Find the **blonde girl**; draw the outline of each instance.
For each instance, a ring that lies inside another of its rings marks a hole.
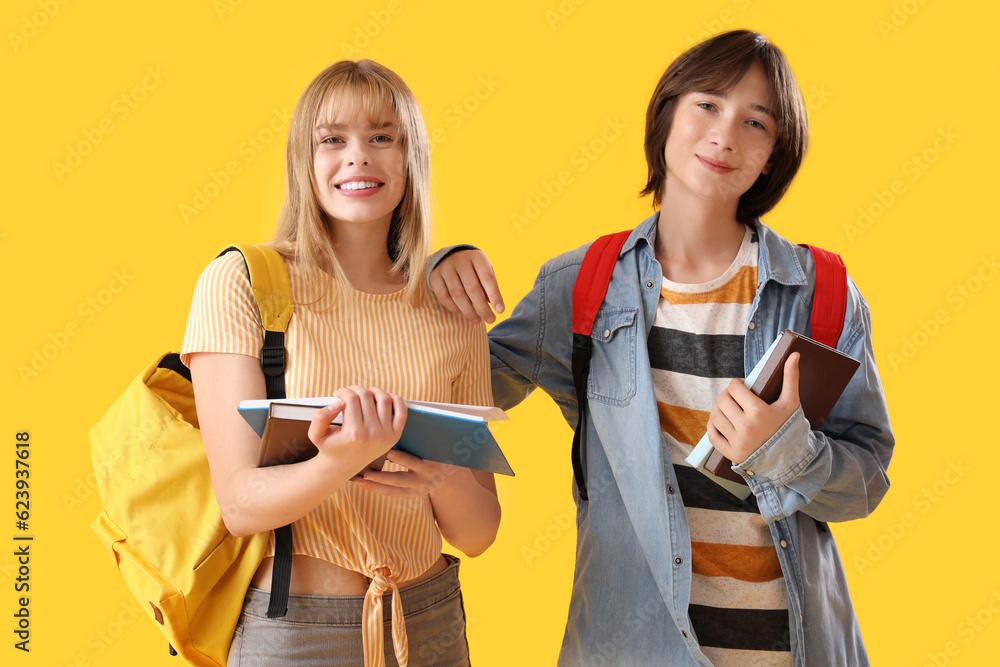
[[[469,664],[457,558],[442,553],[442,537],[470,557],[483,552],[495,538],[501,513],[492,475],[425,461],[391,449],[406,422],[406,399],[482,404],[492,403],[485,330],[447,312],[429,297],[424,275],[429,239],[429,147],[421,113],[412,92],[396,74],[373,61],[340,61],[320,73],[307,87],[294,112],[287,148],[287,196],[271,245],[283,254],[290,276],[296,309],[286,334],[288,396],[335,396],[336,400],[317,414],[308,433],[320,453],[308,461],[265,469],[255,467],[259,440],[236,412],[239,401],[267,396],[259,356],[264,336],[239,254],[230,252],[208,265],[197,285],[181,356],[191,369],[214,488],[228,529],[235,535],[250,535],[292,524],[293,554],[287,614],[268,619],[274,540],[249,589],[230,652],[229,665],[460,665]],[[389,451],[383,470],[367,470],[366,465]],[[343,425],[330,425],[336,415],[343,415]]]

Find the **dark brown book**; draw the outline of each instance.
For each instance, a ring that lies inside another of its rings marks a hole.
[[[269,409],[269,413],[261,439],[261,447],[259,453],[258,467],[301,462],[312,458],[318,454],[318,450],[308,437],[308,432],[311,422],[302,418],[317,410],[314,406],[291,405],[291,409],[301,409],[303,415],[291,418],[274,415],[276,404],[272,403]],[[382,456],[368,464],[367,468],[374,470],[381,470],[387,455]],[[289,410],[289,404],[283,404],[282,408]]]
[[[828,415],[860,365],[858,361],[845,354],[809,338],[786,329],[777,340],[764,360],[760,371],[750,386],[751,391],[770,405],[780,397],[783,381],[784,363],[792,352],[800,352],[799,373],[799,392],[801,406],[812,430],[819,430]],[[732,462],[716,450],[709,457],[704,467],[715,475],[731,481],[745,484],[744,478],[731,469]]]

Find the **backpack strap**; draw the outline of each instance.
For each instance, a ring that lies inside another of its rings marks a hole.
[[[837,254],[814,246],[800,244],[811,252],[814,262],[815,284],[811,312],[811,337],[819,342],[835,349],[843,327],[847,301],[847,274],[843,259]]]
[[[261,351],[261,365],[265,378],[267,397],[273,399],[286,397],[285,376],[287,357],[284,335],[294,310],[290,279],[287,268],[281,255],[271,247],[261,245],[242,244],[225,247],[218,255],[220,256],[233,250],[240,252],[244,260],[250,280],[251,290],[257,304],[264,330],[264,341]],[[285,616],[287,609],[292,563],[292,532],[289,524],[275,529],[275,553],[272,572],[272,582],[267,617],[272,618]]]
[[[284,343],[284,334],[294,309],[289,275],[283,259],[277,251],[267,246],[242,244],[224,248],[219,255],[235,250],[239,251],[243,257],[250,279],[251,289],[259,310],[265,333],[264,343],[261,352],[261,363],[269,398],[285,398],[284,373],[287,364]]]
[[[625,230],[620,232],[603,236],[593,242],[586,253],[573,287],[573,337],[572,368],[578,408],[578,419],[572,446],[572,462],[577,489],[582,500],[589,500],[586,484],[583,440],[588,415],[587,388],[592,350],[592,340],[591,335],[595,318],[604,299],[621,249],[632,230]]]

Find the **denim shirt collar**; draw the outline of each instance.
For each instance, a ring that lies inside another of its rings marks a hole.
[[[759,219],[751,223],[758,234],[759,247],[758,270],[759,285],[762,286],[771,280],[790,286],[804,285],[808,282],[806,273],[799,259],[795,246],[774,232]],[[623,246],[620,255],[630,251],[638,245],[640,241],[644,241],[655,255],[655,241],[659,212],[650,216],[634,229]]]

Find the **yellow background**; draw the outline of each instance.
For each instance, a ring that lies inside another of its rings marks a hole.
[[[645,105],[666,64],[689,45],[725,28],[749,27],[764,32],[787,53],[809,103],[813,137],[810,152],[788,196],[765,220],[788,238],[839,251],[873,307],[876,349],[898,441],[889,496],[870,518],[835,527],[862,629],[875,665],[994,665],[1000,644],[1000,575],[997,570],[995,330],[998,304],[997,253],[996,9],[991,3],[881,0],[804,3],[781,0],[633,3],[598,0],[480,3],[420,0],[278,3],[232,0],[156,3],[68,0],[7,0],[0,11],[4,146],[0,260],[6,303],[3,337],[0,499],[0,662],[41,665],[176,665],[150,620],[133,617],[130,595],[87,525],[100,509],[89,458],[88,428],[153,355],[180,344],[194,279],[224,242],[267,240],[283,196],[284,130],[299,93],[324,66],[347,55],[375,58],[399,72],[417,94],[432,134],[436,243],[473,242],[490,252],[510,307],[527,291],[542,261],[606,232],[632,227],[648,215],[650,203],[635,196],[646,180],[642,144]],[[476,665],[553,665],[561,641],[573,564],[568,430],[549,399],[538,394],[517,409],[498,435],[518,475],[498,482],[505,515],[499,539],[487,554],[463,565],[469,640]],[[15,650],[14,437],[21,429],[31,432],[31,653]]]

